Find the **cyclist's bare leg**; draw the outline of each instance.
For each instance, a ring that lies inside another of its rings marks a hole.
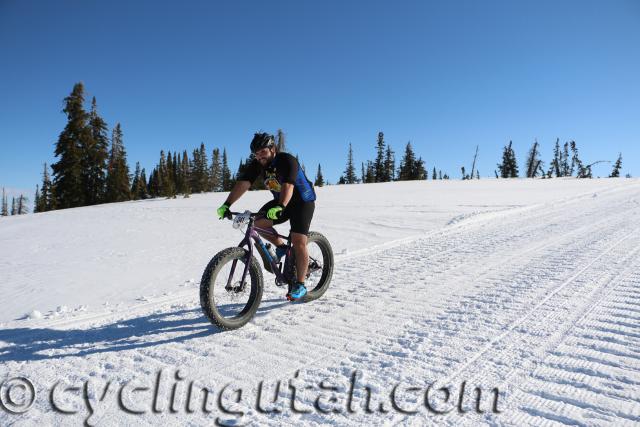
[[[261,236],[276,246],[279,246],[286,243],[282,238],[268,234],[258,232]],[[269,229],[273,227],[273,221],[265,218],[257,218],[254,223],[255,226],[264,229]]]
[[[297,280],[300,282],[304,282],[306,277],[308,267],[309,259],[307,248],[307,236],[299,233],[291,232],[291,238],[293,247],[295,252],[296,262]]]

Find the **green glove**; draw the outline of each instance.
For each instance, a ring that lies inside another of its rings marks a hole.
[[[282,214],[282,212],[284,208],[281,204],[271,208],[267,211],[267,218],[272,220],[276,220],[279,219]]]
[[[217,214],[220,220],[221,220],[226,217],[230,217],[229,210],[230,206],[225,203],[226,204],[221,205],[217,210]]]

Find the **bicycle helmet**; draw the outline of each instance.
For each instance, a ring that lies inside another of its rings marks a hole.
[[[253,140],[251,141],[250,148],[251,152],[254,153],[261,149],[275,145],[275,140],[273,136],[269,134],[265,133],[255,133]]]

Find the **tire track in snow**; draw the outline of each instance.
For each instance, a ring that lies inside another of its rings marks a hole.
[[[319,375],[343,374],[344,370],[372,363],[392,363],[379,371],[387,376],[408,360],[424,361],[418,354],[435,346],[430,333],[441,312],[447,321],[456,312],[445,312],[462,300],[470,303],[466,307],[490,316],[499,308],[498,300],[487,299],[481,290],[507,286],[512,277],[539,267],[555,273],[562,268],[566,277],[571,274],[570,264],[553,257],[558,250],[576,263],[589,262],[598,252],[588,248],[610,234],[614,238],[625,208],[632,209],[613,193],[606,197],[600,193],[594,204],[587,203],[584,211],[566,213],[571,201],[562,207],[548,206],[526,212],[494,214],[482,220],[464,221],[432,234],[348,259],[351,265],[339,264],[340,269],[326,297],[309,305],[285,305],[275,310],[266,310],[247,327],[233,333],[208,335],[206,326],[198,322],[197,309],[175,315],[191,327],[195,323],[202,332],[196,339],[180,340],[186,334],[179,331],[158,332],[164,344],[116,352],[121,368],[120,379],[161,367],[185,365],[199,374],[198,361],[205,363],[206,371],[213,365],[218,372],[208,378],[246,379],[257,372],[264,376],[283,375],[283,370],[272,365],[285,366],[285,374],[311,366],[310,372]],[[483,341],[469,341],[470,349],[460,349],[454,334],[460,330],[453,328],[451,336],[439,336],[439,348],[454,349],[429,370],[413,365],[411,372],[437,377],[463,361],[468,352],[481,345]],[[108,371],[90,365],[98,358],[92,355],[78,367],[78,358],[58,359],[61,369],[76,370],[78,377],[92,370],[99,376]],[[590,222],[588,218],[605,211],[608,200],[621,209],[604,220]],[[393,287],[381,287],[379,282],[396,278],[399,271],[414,277]],[[135,313],[140,316],[142,310],[166,311],[166,302],[151,302]],[[515,313],[527,307],[516,299],[502,306]],[[187,304],[198,299],[195,290],[193,297],[172,297],[171,302]],[[447,282],[456,282],[457,289],[448,289]],[[344,283],[357,283],[357,288],[345,288]],[[536,294],[524,284],[518,289]],[[574,222],[584,225],[572,229],[568,226]],[[66,324],[77,327],[85,322],[79,321]],[[277,292],[270,290],[266,298],[275,296]],[[549,230],[560,234],[549,237]],[[344,419],[352,424],[357,418]],[[330,421],[321,417],[316,422]],[[266,418],[260,421],[273,422]]]
[[[370,308],[365,312],[360,313],[364,316],[360,318],[353,319],[353,314],[358,312],[357,307],[359,303],[356,297],[348,292],[342,292],[342,295],[338,294],[331,295],[331,302],[326,302],[324,299],[322,303],[331,305],[334,300],[344,301],[349,304],[339,310],[347,310],[352,317],[351,321],[355,324],[360,325],[375,325],[374,319],[377,316],[397,317],[397,311],[403,311],[414,317],[420,317],[422,314],[422,308],[418,308],[412,312],[410,308],[415,296],[412,292],[406,298],[397,299],[387,307],[381,307],[380,310],[374,310]],[[391,264],[389,259],[404,263],[406,260],[406,248],[399,248],[400,255],[395,257],[393,251],[384,255],[378,263],[383,266],[383,270]],[[344,345],[337,348],[340,353],[347,353],[354,348],[354,341],[352,329],[347,329],[343,338]],[[362,267],[356,264],[353,268],[353,275],[356,275],[365,269],[372,269],[369,262],[363,261]],[[569,235],[565,235],[539,246],[535,246],[533,249],[528,248],[526,252],[550,245],[564,239],[571,238]],[[492,270],[503,266],[504,260],[502,256],[500,263],[496,265],[490,265],[487,270]],[[597,223],[599,225],[606,224],[610,227],[610,219],[606,221],[601,221]],[[507,252],[509,248],[505,247],[501,249]],[[378,289],[372,289],[373,293],[378,292]],[[314,334],[308,334],[309,330],[304,332],[309,336]],[[589,226],[593,230],[594,223]],[[417,293],[423,293],[421,288]],[[322,359],[328,357],[323,354]],[[351,280],[343,280],[348,283]],[[384,321],[379,324],[385,325]],[[453,262],[451,264],[455,265],[457,263]],[[292,320],[288,321],[291,322],[296,323]],[[583,232],[586,230],[578,230]],[[424,268],[423,264],[420,268]],[[364,334],[368,336],[371,334]]]
[[[615,230],[616,229],[618,224],[613,223],[612,225],[611,223],[612,218],[608,218],[607,222],[609,223],[609,227],[614,229]],[[584,246],[588,245],[584,245],[580,247],[579,247],[577,251],[578,253],[575,255],[579,255],[579,253],[584,251]],[[598,231],[598,233],[594,233],[597,235],[601,235],[602,234],[602,230],[597,230],[591,229],[592,233],[594,231]],[[590,254],[589,254],[588,258],[594,256]],[[594,240],[596,241],[599,239],[597,238]],[[593,262],[590,263],[593,264]],[[568,254],[571,255],[573,254]]]
[[[594,262],[589,261],[586,267],[588,268],[589,266],[593,267],[594,263]],[[615,222],[612,227],[611,226],[613,232],[614,231],[618,228],[616,223],[615,225]],[[571,253],[567,254],[564,255],[567,255],[567,258],[570,258],[572,254]],[[402,340],[406,342],[411,342],[411,340],[407,340],[406,338]],[[617,239],[617,236],[613,235],[615,236],[611,239],[613,240]],[[582,272],[586,271],[586,268],[582,268]],[[601,256],[603,256],[602,252],[601,254],[600,252]],[[615,247],[615,243],[613,246]],[[583,247],[581,250],[584,249]],[[611,218],[608,219],[611,220]],[[420,335],[419,332],[418,335]],[[388,343],[387,346],[389,346]],[[594,231],[596,230],[591,230]]]
[[[640,341],[632,339],[640,332],[640,323],[627,323],[629,312],[626,307],[609,308],[611,302],[627,297],[625,289],[631,288],[640,294],[640,276],[637,272],[640,266],[637,261],[629,265],[624,275],[600,294],[595,302],[558,341],[553,343],[546,356],[532,373],[531,378],[516,390],[519,417],[513,417],[516,423],[540,423],[558,416],[570,423],[600,425],[636,425],[640,415],[640,397],[637,391],[640,386]],[[618,325],[617,329],[603,331],[593,327],[603,321],[610,322]]]

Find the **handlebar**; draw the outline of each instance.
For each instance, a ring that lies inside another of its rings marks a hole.
[[[259,216],[265,216],[267,212],[263,211],[259,211],[257,212],[250,212],[250,213],[249,217],[254,219]],[[242,212],[227,211],[227,212],[229,215],[228,219],[233,219],[231,218],[235,215],[243,215],[246,213]]]

